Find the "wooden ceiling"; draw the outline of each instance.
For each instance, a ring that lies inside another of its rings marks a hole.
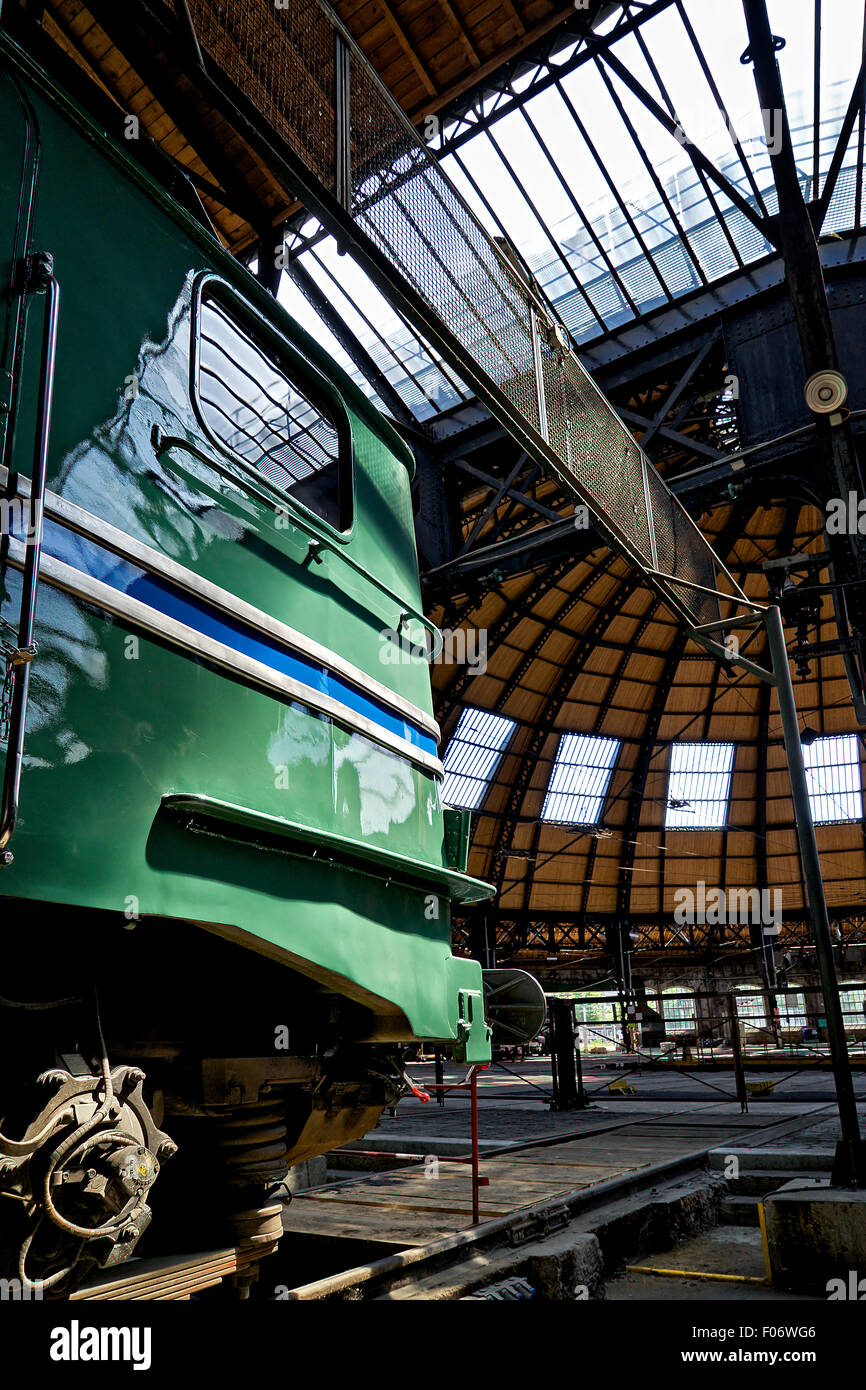
[[[390,0],[338,0],[333,6],[403,109],[416,121],[463,95],[566,20],[575,18],[575,5],[546,0]]]
[[[465,705],[501,713],[517,723],[481,808],[476,812],[469,871],[497,885],[499,919],[556,913],[569,921],[623,915],[638,921],[672,920],[675,891],[702,878],[709,886],[780,886],[786,915],[807,913],[776,693],[746,670],[726,668],[684,637],[682,628],[621,559],[602,549],[577,561],[565,560],[501,582],[462,609],[460,625],[487,633],[487,669],[472,675],[465,666],[434,665],[437,713],[447,742]],[[824,552],[823,517],[814,507],[773,495],[718,506],[702,518],[702,530],[747,594],[762,604],[769,598],[763,562],[783,555]],[[664,830],[671,741],[732,741],[736,749],[727,828],[723,830]],[[566,732],[597,734],[622,740],[596,836],[582,828],[545,823],[540,817],[559,741]],[[817,828],[830,912],[866,913],[866,841],[862,821]],[[810,675],[794,679],[801,726],[823,736],[858,730],[841,655],[825,654],[810,661]],[[829,642],[837,637],[830,597],[825,593],[810,642]],[[765,666],[769,661],[763,631],[748,653]],[[442,610],[433,619],[456,625]],[[788,643],[793,645],[797,628],[788,626]]]
[[[48,0],[41,24],[46,33],[99,87],[118,108],[119,117],[135,116],[142,134],[191,173],[212,224],[226,246],[236,254],[256,241],[261,230],[280,222],[294,203],[291,193],[280,186],[261,160],[249,149],[228,123],[197,91],[176,60],[155,40],[147,40],[113,0],[108,5],[88,7],[79,0]],[[100,11],[101,24],[93,15]]]

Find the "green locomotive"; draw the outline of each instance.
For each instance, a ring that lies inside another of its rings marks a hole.
[[[487,897],[488,888],[466,876],[463,813],[444,810],[428,669],[416,661],[387,660],[387,641],[424,641],[410,494],[412,454],[365,397],[193,214],[6,37],[0,38],[0,126],[2,539],[2,869],[4,940],[0,1014],[0,1274],[61,1297],[86,1273],[130,1255],[156,1212],[144,1250],[212,1248],[223,1240],[252,1252],[271,1249],[280,1225],[274,1194],[288,1167],[364,1133],[407,1086],[399,1044],[435,1039],[470,1064],[490,1058],[479,964],[450,955],[450,901]]]

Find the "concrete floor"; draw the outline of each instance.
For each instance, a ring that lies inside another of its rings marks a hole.
[[[592,1105],[584,1111],[553,1113],[546,1103],[553,1093],[549,1058],[535,1058],[495,1065],[479,1075],[479,1136],[490,1145],[516,1143],[568,1134],[580,1134],[591,1128],[628,1118],[632,1124],[656,1125],[662,1119],[695,1132],[696,1147],[700,1146],[700,1131],[708,1126],[751,1130],[808,1115],[811,1120],[802,1139],[806,1145],[832,1148],[837,1132],[832,1073],[808,1071],[792,1076],[792,1066],[762,1073],[760,1079],[774,1082],[775,1091],[750,1098],[748,1114],[742,1115],[735,1093],[733,1075],[711,1070],[697,1078],[645,1069],[625,1079],[637,1090],[635,1096],[612,1094],[606,1087],[623,1077],[622,1071],[602,1068],[591,1059],[584,1070],[584,1083]],[[436,1138],[469,1138],[469,1103],[467,1093],[451,1092],[443,1108],[433,1101],[422,1105],[413,1095],[401,1101],[395,1118],[386,1112],[369,1138],[418,1139],[430,1141]],[[408,1072],[421,1088],[434,1079],[433,1063],[410,1063]],[[860,1109],[866,1131],[866,1077],[855,1077],[856,1090],[863,1098]],[[445,1081],[463,1079],[466,1068],[445,1067]]]
[[[791,1077],[789,1069],[778,1072],[781,1094],[761,1094],[744,1115],[733,1091],[733,1077],[716,1071],[701,1079],[646,1071],[629,1079],[637,1095],[610,1093],[607,1085],[623,1074],[588,1064],[584,1081],[593,1103],[584,1110],[556,1113],[549,1108],[552,1088],[549,1058],[537,1058],[493,1066],[478,1077],[481,1171],[490,1181],[480,1194],[482,1221],[623,1176],[640,1169],[716,1148],[722,1151],[795,1148],[802,1153],[832,1154],[838,1124],[832,1100],[815,1098],[815,1073]],[[451,1092],[442,1106],[409,1096],[370,1133],[345,1148],[375,1151],[376,1157],[330,1154],[328,1184],[297,1195],[283,1217],[285,1229],[298,1237],[365,1241],[405,1249],[470,1228],[472,1221],[469,1169],[452,1162],[430,1164],[430,1156],[466,1155],[470,1148],[470,1106],[467,1092]],[[420,1088],[434,1079],[433,1063],[415,1062],[407,1070]],[[463,1080],[466,1067],[446,1066],[445,1081]],[[824,1096],[832,1095],[832,1076],[822,1073],[818,1079]]]

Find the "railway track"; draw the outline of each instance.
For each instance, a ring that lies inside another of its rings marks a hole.
[[[445,1236],[395,1250],[394,1254],[293,1287],[280,1286],[276,1299],[309,1302],[329,1299],[386,1298],[391,1291],[498,1248],[516,1249],[565,1229],[572,1221],[590,1210],[695,1178],[705,1170],[711,1149],[718,1147],[718,1137],[700,1146],[700,1126],[696,1126],[696,1147],[673,1158],[629,1170],[616,1177],[528,1205]],[[276,1250],[276,1242],[268,1248],[230,1247],[182,1255],[137,1259],[95,1276],[70,1297],[70,1302],[111,1301],[185,1301],[237,1276],[242,1298],[252,1280],[242,1278],[262,1256]],[[505,1148],[496,1153],[514,1155],[540,1149],[555,1150],[563,1145],[653,1123],[624,1117],[617,1121]],[[739,1147],[751,1147],[791,1134],[820,1117],[821,1111],[812,1110],[808,1117],[783,1118],[737,1137]],[[365,1179],[361,1177],[325,1186],[320,1192],[349,1188]],[[311,1189],[297,1196],[302,1200],[317,1190]],[[293,1238],[290,1230],[283,1241]]]

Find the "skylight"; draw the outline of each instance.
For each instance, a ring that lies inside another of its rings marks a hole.
[[[444,759],[445,775],[442,786],[442,802],[447,805],[475,809],[480,805],[515,727],[515,721],[493,713],[467,707],[462,711],[456,731],[449,744]]]
[[[620,745],[617,739],[578,734],[564,734],[560,741],[541,816],[542,820],[566,824],[596,825],[599,820],[613,767]]]
[[[423,121],[423,136],[464,199],[491,235],[504,235],[514,244],[578,344],[588,344],[666,303],[750,265],[773,251],[757,220],[777,209],[770,153],[780,133],[774,113],[762,113],[751,68],[739,62],[749,38],[742,10],[698,0],[659,0],[638,7],[617,37],[601,38],[624,18],[618,6],[594,30],[594,44],[561,43],[553,61],[536,66],[502,88],[487,83],[444,116]],[[786,42],[779,55],[797,170],[805,201],[814,201],[824,189],[857,77],[862,51],[862,6],[813,0],[769,0],[770,23]],[[291,242],[292,251],[408,408],[420,422],[463,404],[472,393],[453,368],[389,305],[363,272],[310,217]],[[821,232],[841,231],[862,223],[862,131],[852,130]],[[279,297],[306,323],[318,318],[285,274]],[[679,126],[666,127],[631,88],[626,77]],[[461,256],[454,287],[457,294],[474,261]],[[696,149],[709,161],[710,177],[693,162]],[[351,362],[349,374],[362,383],[365,369]],[[334,351],[332,336],[324,326],[319,339]]]
[[[807,782],[813,818],[818,823],[842,822],[862,819],[863,813],[858,739],[856,734],[822,737],[803,747]]]
[[[676,743],[672,745],[665,824],[665,829],[709,829],[722,827],[726,821],[734,754],[733,743]]]
[[[357,264],[340,255],[335,241],[311,219],[289,245],[292,252],[305,247],[299,262],[337,314],[418,420],[422,420],[465,401],[470,393],[453,370],[447,366],[429,344],[423,341],[396,311]],[[346,371],[385,410],[363,374],[288,273],[281,277],[279,299],[294,317],[326,347]]]
[[[699,0],[677,0],[612,42],[608,51],[619,72],[581,46],[539,76],[530,99],[502,96],[488,129],[480,129],[474,111],[452,118],[438,146],[446,171],[485,224],[499,226],[518,249],[579,343],[588,342],[641,313],[767,255],[771,244],[720,186],[694,168],[692,146],[697,147],[756,214],[776,211],[769,145],[774,147],[779,131],[761,115],[752,71],[738,60],[748,40],[745,18]],[[862,7],[837,5],[818,10],[821,38],[818,56],[821,108],[815,112],[815,0],[774,0],[771,21],[787,41],[780,56],[795,156],[805,199],[813,198],[825,180],[857,73],[861,51]],[[856,132],[846,151],[824,232],[853,225],[858,215]],[[666,111],[681,116],[680,139],[664,128],[623,81],[622,68]]]

